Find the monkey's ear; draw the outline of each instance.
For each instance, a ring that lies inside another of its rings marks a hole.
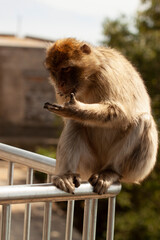
[[[87,44],[83,44],[80,49],[83,53],[90,54],[91,53],[91,49]]]

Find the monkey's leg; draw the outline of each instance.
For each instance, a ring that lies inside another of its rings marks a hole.
[[[90,177],[89,181],[94,188],[94,191],[102,195],[113,182],[118,181],[132,183],[138,183],[142,181],[150,172],[153,168],[156,160],[157,148],[157,142],[158,140],[157,133],[154,122],[152,118],[149,114],[145,113],[140,115],[136,123],[131,126],[117,142],[117,143],[112,145],[108,152],[106,165],[103,166],[101,172],[94,174]]]
[[[118,166],[121,172],[122,176],[121,182],[122,181],[123,182],[140,183],[146,177],[147,177],[152,170],[155,164],[156,160],[158,141],[158,136],[155,124],[153,118],[148,114],[142,114],[140,118],[137,126],[132,128],[132,130],[128,136],[128,138],[124,145],[120,151],[121,158],[121,162],[119,162],[119,166]],[[128,148],[128,143],[132,144],[128,152],[127,146]],[[124,157],[123,158],[122,152],[126,149]],[[116,158],[115,161],[117,161]]]
[[[124,128],[128,127],[129,123],[130,120],[128,119],[124,109],[121,104],[119,104],[115,102],[109,102],[93,104],[86,104],[76,100],[73,93],[72,95],[71,93],[71,98],[69,102],[64,104],[65,105],[61,105],[46,103],[43,108],[49,109],[48,110],[57,114],[58,115],[75,120],[79,122],[87,125],[98,126],[105,126],[109,127],[118,126],[116,125],[120,123],[119,122],[123,123],[124,127]]]
[[[79,187],[80,183],[81,183],[81,179],[79,174],[77,174],[79,165],[80,165],[80,162],[84,161],[84,165],[85,165],[87,161],[87,159],[90,164],[92,164],[92,156],[85,140],[85,136],[83,127],[79,124],[70,120],[68,120],[61,135],[58,145],[57,149],[56,158],[56,170],[52,180],[54,185],[60,189],[67,192],[72,193],[74,192],[75,187]]]
[[[108,193],[107,192],[108,187],[111,185],[111,184],[120,180],[121,176],[115,172],[111,170],[107,169],[108,170],[104,170],[98,173],[94,174],[90,177],[88,181],[89,181],[89,182],[93,187],[93,191],[101,195],[102,194]]]
[[[145,113],[140,116],[138,122],[130,127],[123,137],[115,144],[109,149],[107,159],[107,163],[103,166],[103,170],[101,172],[94,174],[90,177],[89,181],[94,188],[94,191],[100,194],[104,194],[106,190],[113,182],[118,181],[132,183],[138,183],[142,181],[149,174],[153,168],[155,164],[157,151],[157,144],[158,140],[156,128],[153,120],[150,115]]]

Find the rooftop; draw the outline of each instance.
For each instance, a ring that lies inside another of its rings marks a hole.
[[[4,35],[0,34],[0,46],[4,46],[17,47],[25,47],[42,48],[46,48],[49,42],[53,42],[53,40],[50,40],[44,39],[28,36],[27,36],[23,38],[18,37],[14,35]]]

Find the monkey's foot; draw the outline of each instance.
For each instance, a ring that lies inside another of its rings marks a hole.
[[[81,179],[79,174],[69,173],[62,175],[57,175],[52,177],[52,179],[53,185],[54,185],[58,188],[66,192],[71,193],[73,194],[75,189],[75,188],[79,187],[81,183]]]
[[[115,172],[110,170],[108,170],[98,173],[94,174],[90,177],[88,181],[89,181],[89,182],[93,187],[93,191],[96,193],[101,194],[99,195],[107,193],[107,190],[111,184],[119,180],[120,180],[120,176],[116,173]]]

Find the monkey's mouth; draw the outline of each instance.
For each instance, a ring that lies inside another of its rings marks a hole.
[[[75,96],[76,93],[78,88],[78,84],[71,85],[69,86],[64,85],[66,84],[60,83],[62,84],[56,87],[58,87],[58,91],[57,94],[61,96],[67,97],[70,96],[71,93],[74,93]]]
[[[62,96],[66,98],[71,96],[69,95],[72,93],[74,93],[74,95],[76,95],[77,89],[76,87],[72,88],[74,87],[67,89],[64,90],[60,89],[59,90],[57,93],[59,95],[62,97]]]

